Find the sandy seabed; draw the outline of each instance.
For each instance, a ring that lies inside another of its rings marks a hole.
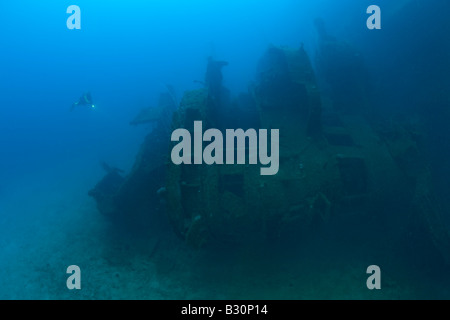
[[[88,197],[87,192],[102,176],[97,163],[85,165],[83,174],[71,171],[62,166],[22,177],[7,183],[0,196],[0,299],[436,299],[450,299],[450,273],[438,275],[431,266],[402,257],[401,249],[393,247],[381,237],[379,247],[370,251],[364,242],[348,244],[345,240],[322,243],[315,238],[306,243],[283,250],[262,247],[241,249],[226,253],[219,250],[210,252],[188,248],[170,232],[150,232],[144,238],[117,231],[108,219],[98,213],[94,200]],[[382,273],[382,290],[368,290],[366,286],[366,267],[372,264],[380,265]],[[67,275],[66,270],[69,265],[78,265],[81,270],[81,290],[69,290],[66,286]]]

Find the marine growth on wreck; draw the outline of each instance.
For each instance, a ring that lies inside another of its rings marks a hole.
[[[433,242],[445,258],[449,259],[449,236],[442,223],[438,203],[434,199],[429,173],[413,132],[397,124],[381,123],[367,120],[372,111],[367,72],[360,56],[351,46],[328,35],[321,20],[315,20],[320,40],[315,60],[315,69],[303,46],[296,48],[269,46],[259,59],[257,74],[247,91],[233,98],[222,83],[222,68],[227,66],[229,62],[209,60],[203,88],[185,92],[179,104],[171,91],[161,93],[158,108],[142,110],[130,124],[157,123],[143,143],[131,172],[125,176],[112,170],[88,193],[97,201],[98,211],[116,221],[144,224],[155,215],[165,215],[170,222],[174,233],[191,246],[208,249],[219,245],[236,246],[268,243],[280,238],[290,238],[301,241],[311,236],[318,227],[348,222],[364,228],[375,220],[379,223],[395,223],[385,208],[407,208],[399,219],[404,222],[413,219],[426,228]],[[199,122],[203,131],[237,128],[244,130],[279,130],[279,170],[273,175],[261,175],[259,166],[248,163],[255,151],[248,143],[252,138],[246,135],[244,150],[227,150],[227,146],[235,149],[235,144],[217,143],[218,137],[208,139],[214,147],[209,156],[238,152],[246,161],[218,164],[213,161],[206,163],[195,158],[197,136]],[[192,137],[188,148],[181,153],[183,161],[170,161],[174,149],[179,155],[180,149],[171,133],[180,130]],[[345,82],[335,76],[346,72]]]

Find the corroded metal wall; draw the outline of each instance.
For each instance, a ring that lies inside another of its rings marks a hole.
[[[280,165],[278,174],[271,176],[260,176],[260,165],[175,165],[169,162],[167,183],[169,216],[177,233],[193,245],[201,245],[211,241],[234,242],[262,241],[286,232],[303,233],[314,223],[325,223],[343,216],[378,214],[395,194],[400,198],[407,198],[408,188],[386,145],[371,128],[362,116],[354,115],[341,115],[323,106],[321,97],[309,59],[305,50],[270,47],[261,60],[257,81],[250,91],[257,107],[260,126],[265,129],[280,129]],[[211,108],[217,107],[209,103],[207,89],[187,92],[174,119],[174,127],[187,128],[192,132],[193,120],[203,120],[204,131],[221,120],[211,118]]]

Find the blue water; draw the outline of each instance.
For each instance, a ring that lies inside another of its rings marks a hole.
[[[362,0],[304,0],[243,0],[86,1],[21,1],[3,0],[0,6],[0,298],[11,299],[145,298],[152,299],[177,298],[271,298],[275,299],[322,298],[450,298],[450,293],[440,280],[448,281],[448,268],[437,254],[426,255],[427,246],[413,259],[395,263],[395,251],[376,254],[391,269],[385,291],[374,293],[365,288],[365,261],[357,260],[365,251],[340,257],[317,253],[313,246],[300,249],[303,257],[263,268],[248,282],[244,281],[260,260],[248,261],[245,253],[235,254],[231,269],[214,254],[188,250],[175,236],[162,245],[150,237],[143,242],[123,234],[117,240],[109,221],[98,213],[94,201],[86,194],[103,176],[101,161],[129,172],[145,136],[150,130],[148,126],[133,127],[128,124],[142,108],[156,105],[159,94],[171,83],[179,101],[185,91],[200,88],[198,81],[203,81],[208,57],[230,62],[223,70],[224,84],[234,96],[245,90],[255,78],[258,60],[270,44],[297,48],[302,44],[313,61],[319,43],[313,21],[317,17],[324,19],[329,33],[357,48],[363,58],[371,79],[371,97],[378,117],[385,119],[408,115],[420,119],[424,134],[423,150],[432,172],[434,186],[442,199],[448,199],[450,171],[448,160],[450,153],[450,98],[450,41],[446,14],[450,6],[446,0]],[[71,291],[65,287],[66,267],[78,263],[83,271],[83,290]],[[372,3],[382,8],[382,30],[367,30],[367,8]],[[66,25],[68,6],[73,4],[81,7],[81,30],[69,30]],[[92,92],[95,108],[80,108],[70,112],[70,106],[86,91]],[[163,247],[159,264],[147,257],[154,246]],[[423,260],[438,261],[430,267]],[[190,268],[183,268],[183,261],[190,261]],[[217,259],[218,264],[206,265],[210,260]],[[297,274],[299,267],[307,271]]]

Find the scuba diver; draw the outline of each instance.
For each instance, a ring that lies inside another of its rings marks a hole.
[[[79,106],[95,108],[95,106],[93,103],[92,98],[90,92],[87,92],[80,97],[78,101],[72,104],[70,111],[73,111],[75,107]]]

